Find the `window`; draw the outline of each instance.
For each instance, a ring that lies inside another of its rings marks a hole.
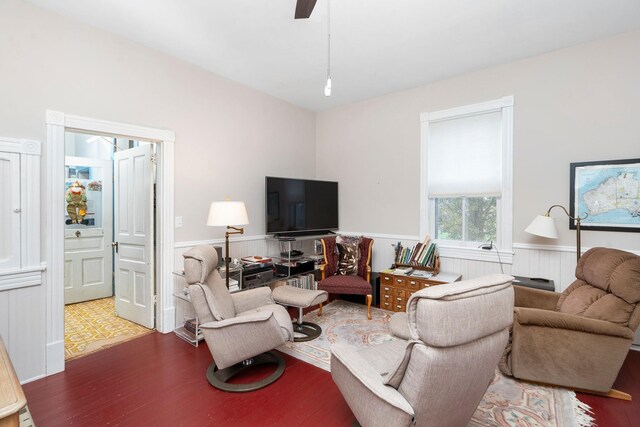
[[[439,243],[442,256],[493,261],[497,253],[479,250],[478,245],[492,241],[500,251],[501,259],[510,262],[512,245],[512,133],[513,96],[500,99],[432,113],[422,113],[421,119],[421,235],[430,234]]]

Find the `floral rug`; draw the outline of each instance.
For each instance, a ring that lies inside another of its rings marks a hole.
[[[545,387],[516,381],[503,375],[497,369],[493,380],[468,426],[481,427],[509,426],[520,427],[582,427],[593,426],[593,420],[589,415],[590,408],[576,398],[575,393],[561,388]],[[395,338],[391,336],[387,325],[393,312],[372,308],[372,321],[367,321],[366,306],[337,300],[323,307],[323,316],[317,316],[317,310],[304,315],[304,320],[321,325],[323,332],[319,338],[306,342],[288,342],[277,350],[330,372],[330,344],[343,343],[361,347],[374,346]]]

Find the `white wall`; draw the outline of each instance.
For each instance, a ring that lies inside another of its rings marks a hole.
[[[175,197],[176,215],[183,217],[184,227],[176,230],[175,242],[218,239],[224,236],[224,229],[205,226],[209,202],[227,197],[246,201],[251,224],[245,228],[248,235],[262,235],[264,231],[264,175],[313,178],[315,174],[315,114],[147,48],[16,0],[2,0],[0,8],[0,136],[35,139],[43,141],[43,153],[46,158],[45,110],[49,109],[76,115],[171,130],[175,131]],[[48,315],[44,310],[48,286],[64,286],[61,282],[0,293],[0,328],[21,380],[33,379],[45,373],[45,323]],[[43,229],[43,242],[48,231]]]
[[[514,242],[571,246],[575,246],[575,231],[568,229],[568,220],[557,212],[560,240],[552,241],[531,236],[523,231],[536,214],[542,214],[553,204],[569,205],[569,163],[596,160],[640,158],[640,30],[612,38],[568,48],[528,59],[472,73],[455,78],[318,113],[316,128],[317,178],[340,181],[340,224],[342,229],[359,232],[405,235],[419,237],[419,171],[420,127],[419,114],[498,98],[514,94]],[[640,233],[630,233],[583,231],[583,247],[602,246],[640,251]]]

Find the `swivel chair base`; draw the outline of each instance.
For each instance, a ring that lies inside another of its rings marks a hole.
[[[314,323],[310,322],[302,321],[304,322],[294,323],[293,326],[294,334],[300,334],[294,337],[294,342],[304,342],[312,340],[320,336],[322,332],[322,328],[318,325]],[[302,311],[302,309],[299,310]]]
[[[207,368],[206,376],[209,383],[214,387],[221,390],[229,392],[246,392],[258,390],[274,382],[284,373],[285,367],[285,362],[282,356],[274,352],[268,351],[248,360],[223,369],[218,369],[214,362]],[[277,365],[275,371],[268,376],[256,382],[243,384],[232,384],[227,382],[239,373],[255,366],[265,364],[273,364]]]

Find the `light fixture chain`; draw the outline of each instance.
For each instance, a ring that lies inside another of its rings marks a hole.
[[[327,74],[327,78],[330,78],[331,74],[330,69],[331,71],[331,23],[330,25],[331,7],[330,9],[331,0],[327,0],[328,9],[327,16],[327,23],[328,45],[328,61]]]

